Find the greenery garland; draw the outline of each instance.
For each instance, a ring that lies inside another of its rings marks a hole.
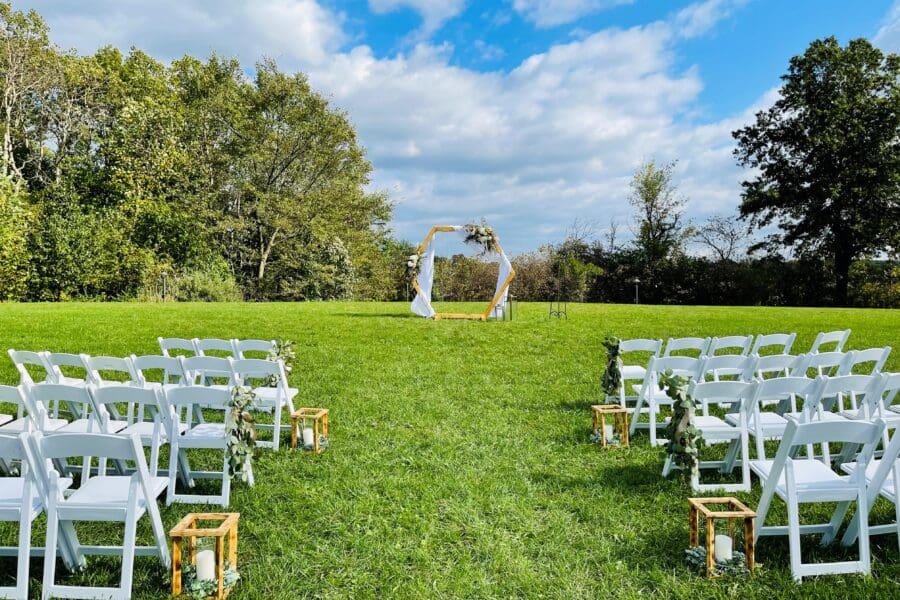
[[[256,430],[254,418],[250,411],[253,407],[255,396],[250,387],[240,386],[235,386],[232,391],[230,410],[226,413],[225,428],[227,436],[226,455],[228,462],[228,476],[232,478],[236,476],[243,482],[248,482],[250,477],[254,452],[256,447]]]
[[[493,229],[482,220],[481,224],[468,224],[464,226],[467,236],[464,243],[471,244],[481,245],[483,254],[497,252],[499,248],[499,241],[497,236]]]
[[[196,575],[196,567],[190,563],[184,563],[182,567],[183,588],[184,592],[194,600],[204,600],[211,597],[215,597],[218,587],[216,579],[206,580],[198,579]],[[226,561],[223,576],[223,589],[227,589],[233,586],[240,578],[238,571]]]
[[[728,561],[716,559],[714,567],[715,573],[722,575],[738,576],[750,574],[746,564],[746,557],[744,553],[735,549],[732,554],[732,559]],[[689,567],[699,573],[706,574],[706,558],[707,552],[705,547],[697,546],[685,550],[686,555],[685,560]]]
[[[673,414],[666,428],[666,434],[669,441],[665,450],[675,466],[681,469],[687,469],[692,476],[699,476],[699,455],[700,449],[703,445],[703,440],[699,430],[695,426],[695,417],[696,405],[688,393],[689,380],[668,370],[660,376],[659,385],[673,401]]]
[[[614,396],[618,394],[622,381],[622,369],[623,365],[620,353],[620,346],[621,340],[614,336],[607,336],[602,343],[607,352],[607,359],[605,371],[603,375],[602,386],[603,390],[607,396]]]
[[[294,342],[289,340],[275,340],[274,346],[269,352],[267,356],[267,360],[275,362],[282,361],[286,375],[290,374],[296,355],[294,348]],[[271,375],[266,382],[270,386],[274,386],[278,384],[280,378],[276,375]]]

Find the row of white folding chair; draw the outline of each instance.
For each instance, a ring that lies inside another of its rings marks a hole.
[[[778,348],[778,354],[789,355],[797,334],[764,334],[756,336],[745,336],[669,338],[663,351],[663,340],[643,339],[623,340],[619,345],[620,354],[635,352],[649,352],[653,357],[672,356],[674,352],[693,351],[699,356],[717,356],[720,350],[738,350],[737,355],[759,354],[766,348]],[[822,332],[818,334],[810,350],[809,354],[816,354],[822,351],[823,346],[834,344],[833,352],[841,352],[851,332],[849,329],[840,331]],[[625,381],[630,380],[642,381],[647,370],[643,365],[623,364],[620,391],[620,402],[624,403],[627,398]]]
[[[645,409],[648,414],[651,445],[661,444],[656,435],[657,423],[656,417],[661,407],[671,405],[671,399],[658,386],[659,376],[669,370],[697,382],[702,382],[710,378],[717,380],[723,375],[736,375],[739,380],[750,381],[756,378],[765,378],[770,375],[804,377],[810,369],[821,374],[825,368],[834,367],[840,374],[851,373],[854,368],[864,363],[873,362],[872,372],[879,372],[890,352],[890,347],[872,350],[797,356],[781,355],[743,357],[739,356],[717,356],[696,358],[688,357],[651,357],[642,383],[633,385],[637,398],[630,427],[632,435],[640,427],[644,426],[639,419]],[[702,401],[703,415],[709,416],[708,402]],[[782,406],[782,412],[796,408],[795,404]],[[783,402],[784,396],[777,401]]]
[[[28,599],[29,560],[32,555],[44,556],[42,597],[93,598],[127,599],[131,596],[134,555],[154,555],[166,569],[171,564],[166,538],[156,501],[169,484],[165,478],[152,475],[148,468],[139,437],[96,433],[81,433],[46,436],[39,432],[10,436],[0,435],[0,458],[21,463],[20,476],[0,478],[0,520],[19,522],[18,547],[2,549],[3,554],[18,556],[16,586],[0,590],[6,598]],[[87,566],[86,557],[90,555],[110,555],[123,557],[119,587],[75,586],[57,584],[55,571],[57,554],[69,570],[82,570]],[[76,532],[75,522],[124,522],[123,544],[114,546],[95,546],[82,544]],[[61,462],[88,456],[98,456],[97,474],[93,476],[90,470],[83,474],[77,489],[72,489],[73,480],[54,466]],[[46,543],[43,548],[30,548],[33,521],[42,511],[47,513]],[[155,545],[141,548],[136,545],[137,522],[145,515],[149,518]],[[109,460],[133,464],[133,473],[126,475],[108,473]]]
[[[258,429],[274,431],[272,441],[260,440],[259,445],[279,450],[280,434],[286,428],[282,424],[282,409],[294,412],[293,399],[299,391],[288,386],[283,362],[249,358],[239,359],[206,356],[178,357],[155,356],[107,357],[41,352],[26,352],[10,350],[9,354],[18,369],[22,384],[33,385],[35,381],[27,369],[28,364],[45,370],[45,377],[40,383],[59,383],[78,386],[90,384],[101,386],[120,382],[103,378],[105,373],[115,370],[120,378],[137,387],[165,387],[188,384],[228,388],[258,380],[276,380],[275,386],[259,385],[252,390],[257,397],[255,409],[275,414],[274,425],[259,424]],[[66,402],[74,417],[86,419],[89,406]],[[65,376],[59,366],[77,367],[83,370],[84,378]],[[148,382],[149,370],[162,370],[162,381]],[[53,418],[58,420],[61,403],[57,402],[50,409]],[[120,422],[124,421],[111,406],[113,419]],[[5,419],[0,415],[0,423],[14,420],[8,414]],[[202,420],[202,413],[198,409],[197,418]]]
[[[789,420],[774,460],[758,459],[750,462],[750,468],[760,479],[763,489],[758,508],[756,536],[788,535],[792,576],[798,581],[807,576],[827,574],[856,573],[869,573],[871,564],[869,534],[895,533],[900,537],[900,510],[897,506],[896,486],[900,472],[898,457],[900,453],[900,435],[895,433],[879,461],[873,457],[886,427],[884,421],[877,419],[873,422],[859,421],[839,422],[821,421],[801,422]],[[834,540],[852,502],[856,504],[856,513],[842,540],[846,546],[858,540],[859,560],[812,564],[803,563],[801,555],[801,534],[822,534],[822,544]],[[829,462],[820,460],[811,452],[804,458],[797,457],[800,450],[817,445],[826,446],[835,442],[861,448],[852,463],[842,465],[842,473],[836,473]],[[800,505],[809,503],[837,503],[829,522],[800,525]],[[879,494],[895,503],[896,523],[869,528],[869,514]],[[769,510],[776,496],[787,505],[787,526],[768,524]]]
[[[246,340],[232,339],[228,340],[216,338],[169,338],[157,337],[159,345],[164,356],[172,356],[171,351],[177,351],[175,355],[187,352],[197,356],[203,356],[210,352],[218,352],[237,359],[252,358],[250,357],[263,358],[276,348],[276,342],[272,340],[250,339]],[[248,356],[247,353],[254,353],[254,356]]]

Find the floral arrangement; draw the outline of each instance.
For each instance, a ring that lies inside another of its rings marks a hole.
[[[256,428],[254,418],[250,411],[256,398],[250,387],[236,386],[232,391],[230,410],[226,413],[225,426],[227,437],[226,454],[229,470],[228,476],[232,478],[237,477],[245,483],[249,480],[251,471],[253,456],[256,446]]]
[[[748,575],[749,571],[746,565],[746,557],[744,553],[734,549],[731,560],[725,561],[716,559],[715,564],[715,573],[723,575]],[[707,553],[705,548],[700,546],[685,549],[685,561],[692,569],[700,573],[706,573],[706,557]]]
[[[198,579],[196,575],[196,567],[192,564],[186,563],[182,565],[183,587],[186,594],[194,600],[203,600],[216,595],[218,587],[217,581],[213,579],[207,580]],[[226,568],[223,574],[223,589],[227,589],[234,585],[240,578],[239,572],[226,561]]]
[[[673,414],[666,428],[666,434],[669,441],[666,447],[666,451],[675,466],[689,471],[692,476],[699,476],[699,453],[703,443],[702,437],[695,425],[695,418],[696,405],[688,393],[689,379],[675,374],[670,370],[660,376],[659,385],[673,401]]]
[[[275,362],[282,361],[286,375],[290,374],[296,355],[293,341],[275,340],[275,344],[269,352],[267,356],[267,360]],[[274,386],[278,384],[279,380],[279,376],[275,375],[271,375],[267,381],[267,385]]]
[[[495,252],[499,249],[498,237],[491,227],[482,220],[481,224],[469,224],[465,225],[465,229],[467,236],[464,243],[471,244],[477,244],[481,246],[484,254]]]
[[[620,354],[620,339],[613,336],[607,336],[602,343],[607,352],[607,359],[605,371],[603,375],[602,388],[607,396],[615,396],[619,391],[622,382],[621,373],[623,364]]]
[[[406,264],[406,277],[412,281],[417,280],[419,274],[421,257],[417,252],[407,257]]]

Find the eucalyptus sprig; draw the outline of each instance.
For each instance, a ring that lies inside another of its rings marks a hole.
[[[294,342],[289,340],[275,340],[274,346],[269,352],[267,356],[267,360],[275,362],[281,360],[284,366],[285,374],[289,376],[292,370],[293,364],[296,358],[296,353],[294,349]],[[271,375],[267,381],[268,385],[273,386],[277,385],[279,381],[279,376],[275,375]]]
[[[623,365],[620,352],[620,346],[621,340],[614,336],[607,336],[602,343],[607,352],[607,358],[606,367],[603,375],[602,386],[603,390],[607,396],[613,396],[618,393],[622,382],[621,374]]]
[[[235,386],[232,391],[230,410],[226,413],[225,422],[225,428],[227,437],[226,454],[228,461],[228,476],[232,478],[237,477],[244,482],[248,482],[250,477],[254,452],[256,447],[256,429],[254,417],[251,412],[255,398],[251,388],[243,386]]]
[[[744,553],[734,549],[731,560],[725,561],[716,558],[714,568],[717,575],[741,576],[750,574],[746,564],[746,557]],[[707,553],[705,548],[701,546],[685,549],[685,560],[689,567],[697,572],[702,573],[706,573],[706,557]]]
[[[216,595],[218,587],[216,579],[198,579],[196,573],[196,567],[190,563],[184,563],[182,567],[183,587],[186,594],[194,600],[205,600]],[[226,568],[223,574],[223,589],[227,589],[234,585],[240,578],[237,569],[226,561],[225,566]]]
[[[700,431],[696,428],[695,421],[696,404],[688,393],[689,380],[668,370],[659,377],[659,385],[673,401],[673,414],[666,428],[666,435],[669,441],[666,447],[666,452],[671,458],[674,465],[682,469],[686,469],[692,476],[699,476],[699,457],[700,449],[704,443]]]

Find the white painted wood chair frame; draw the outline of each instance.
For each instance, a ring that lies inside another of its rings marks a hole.
[[[34,385],[36,383],[53,382],[52,370],[50,366],[47,362],[43,352],[19,351],[9,348],[8,353],[18,372],[20,377],[20,384]],[[44,377],[40,382],[35,382],[32,375],[26,367],[30,365],[44,371]]]
[[[257,358],[263,358],[275,348],[276,344],[275,340],[250,339],[244,340],[233,339],[232,342],[234,346],[234,357],[237,359],[254,358],[244,354],[247,352],[255,352],[265,355]]]
[[[657,426],[662,424],[657,422],[657,416],[662,406],[670,406],[673,402],[659,387],[659,375],[670,369],[676,374],[696,381],[702,364],[700,359],[683,356],[651,357],[647,369],[647,373],[642,384],[636,384],[632,387],[637,393],[638,398],[632,416],[629,434],[633,436],[638,427],[649,429],[651,447],[664,444],[665,440],[657,438]],[[639,419],[645,407],[649,418],[648,424],[639,423]]]
[[[865,470],[883,431],[884,423],[880,420],[873,423],[851,422],[844,423],[826,422],[800,423],[789,421],[774,461],[751,461],[751,468],[761,480],[763,491],[757,510],[756,536],[787,535],[790,549],[791,572],[794,579],[800,582],[803,577],[830,574],[857,573],[869,574],[871,566],[868,530],[868,506]],[[856,501],[860,524],[859,547],[859,560],[808,564],[802,562],[800,538],[801,534],[831,534],[843,516],[838,514],[842,504]],[[848,477],[841,477],[816,458],[792,459],[795,449],[828,442],[859,443],[863,448],[856,461],[858,471]],[[829,523],[801,525],[799,511],[800,504],[840,502]],[[787,504],[788,525],[767,525],[768,510],[776,496]]]
[[[229,340],[217,338],[202,338],[204,339],[195,338],[193,342],[199,356],[208,356],[207,352],[213,351],[227,353],[223,358],[233,358],[235,354],[234,340]]]
[[[746,420],[749,435],[755,440],[757,459],[766,460],[765,445],[766,440],[781,440],[789,420],[775,412],[763,411],[764,406],[781,401],[788,397],[788,403],[795,403],[797,397],[804,400],[816,392],[817,381],[803,377],[785,377],[759,381],[755,389],[755,394],[748,409],[750,418]],[[736,426],[740,422],[735,415],[728,414],[725,420]]]
[[[170,351],[175,350],[187,351],[191,353],[190,355],[198,355],[198,351],[193,340],[184,338],[168,338],[158,337],[157,339],[163,356],[171,357],[184,356],[184,353],[177,353],[173,355]]]
[[[672,353],[691,350],[697,352],[697,358],[708,354],[708,349],[711,341],[710,337],[703,338],[697,337],[684,337],[680,338],[668,338],[662,357],[676,356]]]
[[[257,445],[261,447],[270,447],[275,451],[279,450],[281,433],[285,429],[290,430],[290,414],[294,412],[293,398],[297,391],[289,388],[285,369],[282,361],[272,361],[261,359],[230,360],[230,362],[236,385],[250,385],[255,396],[255,410],[272,413],[274,420],[273,425],[263,424],[257,424],[257,430],[271,430],[273,434],[273,441],[263,440],[258,440]],[[251,386],[253,380],[265,380],[270,377],[277,377],[277,382],[275,386]],[[286,425],[282,425],[282,413],[285,408],[288,412],[288,420]]]
[[[229,503],[231,483],[226,453],[227,437],[223,423],[201,422],[193,421],[194,407],[200,406],[225,413],[229,408],[232,393],[227,390],[198,386],[179,387],[166,390],[166,399],[169,406],[171,428],[169,434],[170,453],[169,482],[166,501],[168,506],[175,502],[194,504],[209,503],[227,507]],[[195,479],[222,479],[221,493],[216,495],[180,494],[175,490],[177,466],[176,462],[180,454],[193,449],[209,449],[222,451],[222,471],[195,471],[189,467],[190,484]],[[184,421],[189,427],[182,433],[178,433],[180,426]],[[249,484],[253,485],[252,470]]]
[[[830,351],[842,351],[851,333],[851,329],[828,332],[820,332],[815,339],[810,349],[809,353],[813,354],[822,352],[822,346],[830,344],[836,344]]]
[[[0,435],[0,457],[7,465],[17,460],[21,466],[21,476],[0,478],[0,487],[3,491],[0,495],[0,521],[18,523],[18,545],[14,547],[0,547],[0,556],[17,556],[16,585],[0,587],[0,597],[21,600],[28,600],[30,558],[34,556],[43,556],[43,548],[31,548],[32,523],[43,512],[44,506],[32,472],[27,465],[22,437],[15,435]]]
[[[751,348],[750,354],[760,354],[761,350],[768,347],[777,346],[780,350],[779,354],[790,354],[792,346],[796,339],[796,333],[784,334],[786,333],[771,334],[757,335]]]
[[[749,354],[753,341],[753,335],[732,335],[734,336],[713,337],[710,341],[706,354],[709,356],[717,356],[718,351],[723,350],[739,350],[736,352],[724,352],[725,355],[738,355],[745,356]]]
[[[166,478],[151,477],[138,435],[128,437],[98,433],[64,434],[45,437],[37,433],[28,438],[30,444],[29,465],[35,473],[46,478],[47,531],[43,583],[43,597],[129,599],[132,594],[133,564],[136,555],[154,555],[167,568],[172,564],[156,498],[166,489]],[[122,556],[120,587],[71,586],[55,584],[57,544],[67,545],[77,567],[84,567],[88,555]],[[83,455],[101,456],[98,476],[83,478],[78,489],[64,496],[60,475],[52,466],[53,462]],[[92,546],[79,543],[74,522],[123,522],[125,527],[122,546]],[[155,540],[155,546],[136,547],[137,523],[144,514],[148,516]],[[106,474],[106,459],[135,463],[135,471],[132,475],[112,476]]]

